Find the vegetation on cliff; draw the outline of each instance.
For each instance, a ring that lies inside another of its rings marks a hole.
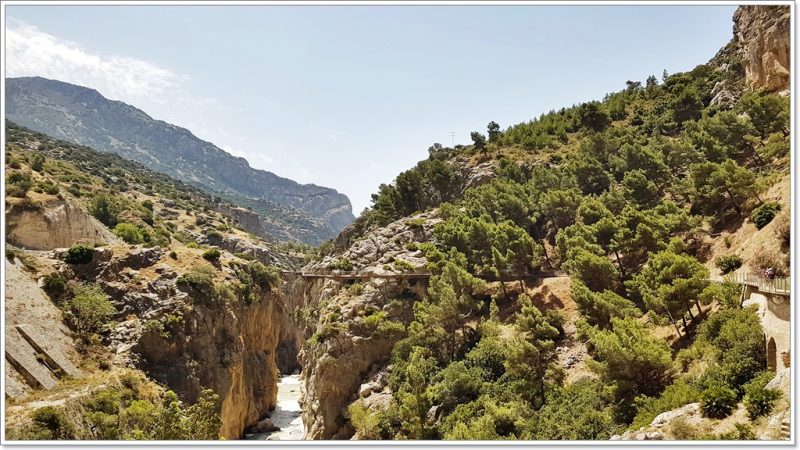
[[[391,403],[383,408],[365,408],[361,402],[351,405],[351,424],[361,438],[406,439],[605,439],[626,427],[647,425],[658,413],[697,401],[707,417],[726,417],[750,389],[752,416],[762,415],[759,405],[772,405],[773,394],[763,394],[749,382],[766,377],[763,334],[755,312],[738,307],[736,288],[709,283],[706,236],[750,219],[760,228],[774,217],[778,208],[761,202],[760,193],[789,169],[789,98],[760,92],[743,93],[743,73],[740,61],[731,59],[641,83],[629,81],[625,90],[607,95],[604,100],[562,109],[501,131],[489,124],[489,140],[473,132],[474,146],[449,149],[435,143],[428,159],[398,176],[393,185],[383,185],[373,197],[373,206],[356,221],[355,230],[366,230],[435,207],[439,218],[431,244],[420,244],[433,271],[427,298],[414,303],[414,316],[391,355]],[[508,303],[505,288],[493,298],[486,295],[482,280],[500,280],[501,284],[552,269],[565,269],[572,281],[572,295],[580,310],[579,334],[589,347],[593,377],[567,385],[553,351],[563,337],[562,317],[539,309],[522,293],[499,315],[498,302]],[[494,177],[484,184],[460,191],[459,163],[495,162]],[[711,93],[719,82],[733,88],[742,99],[736,104],[719,104]],[[676,330],[672,342],[656,336],[665,324]],[[732,269],[743,263],[729,258],[723,265]]]

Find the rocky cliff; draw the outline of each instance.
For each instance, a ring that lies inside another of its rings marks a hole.
[[[63,196],[59,199],[52,198],[42,204],[30,202],[21,202],[14,199],[7,203],[6,218],[6,238],[8,242],[19,247],[35,250],[47,250],[58,248],[68,247],[77,243],[92,245],[99,243],[120,243],[119,239],[110,232],[96,219],[87,213],[70,197]]]
[[[280,327],[285,311],[280,297],[274,292],[254,290],[255,298],[246,299],[234,288],[238,276],[228,265],[212,268],[190,249],[179,250],[177,263],[163,249],[149,248],[131,250],[126,247],[106,247],[96,251],[92,262],[84,267],[58,263],[58,270],[66,279],[95,280],[109,296],[119,312],[110,336],[110,348],[116,353],[116,363],[141,369],[149,376],[172,389],[185,401],[191,403],[197,400],[202,389],[211,388],[220,396],[221,437],[239,439],[245,427],[255,424],[276,406],[278,371],[276,356]],[[208,267],[217,286],[206,290],[177,282],[179,275],[203,265]],[[52,259],[61,259],[58,250]]]
[[[748,5],[739,7],[734,14],[734,39],[744,58],[746,81],[749,87],[753,90],[763,89],[770,92],[784,91],[790,87],[790,6],[772,6]]]
[[[335,190],[311,184],[300,184],[267,171],[252,168],[244,158],[233,156],[211,143],[197,138],[189,130],[152,118],[142,111],[125,103],[107,99],[95,90],[58,81],[34,77],[8,79],[6,85],[6,117],[21,125],[57,138],[111,152],[141,163],[156,171],[167,174],[202,188],[242,201],[267,200],[284,206],[302,219],[319,219],[324,225],[309,242],[316,243],[334,236],[341,229],[354,220],[349,199]],[[285,222],[287,231],[298,228],[293,220],[285,221],[283,212],[266,217],[277,222]]]
[[[304,340],[300,354],[303,371],[304,396],[301,400],[307,439],[346,439],[352,437],[354,431],[347,423],[347,407],[362,395],[381,392],[386,388],[386,372],[393,346],[404,335],[401,324],[409,322],[413,317],[412,308],[414,302],[426,294],[426,281],[390,277],[407,271],[422,270],[427,262],[420,251],[407,244],[429,240],[433,225],[439,221],[433,212],[396,221],[385,227],[374,229],[336,256],[330,256],[304,267],[304,271],[326,271],[332,265],[345,260],[350,261],[358,272],[379,274],[384,277],[360,281],[350,280],[315,279],[306,283],[303,294],[304,306],[300,313],[300,322],[305,324]]]

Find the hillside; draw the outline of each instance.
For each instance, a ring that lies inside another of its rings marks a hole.
[[[790,102],[788,80],[788,6],[742,6],[735,13],[732,40],[707,62],[689,71],[624,83],[602,100],[565,107],[504,128],[493,122],[472,134],[473,145],[448,147],[434,142],[427,158],[375,192],[372,206],[333,239],[317,247],[266,242],[253,231],[265,223],[242,205],[258,210],[261,201],[215,195],[109,153],[56,140],[6,121],[6,292],[6,342],[10,342],[6,432],[13,439],[237,439],[248,436],[297,437],[297,400],[306,440],[790,440],[790,353]]]
[[[292,237],[311,244],[317,244],[333,236],[354,219],[348,197],[331,189],[310,184],[302,185],[269,172],[251,168],[244,158],[232,156],[211,143],[199,139],[188,130],[150,117],[145,112],[122,102],[108,100],[95,90],[58,81],[35,77],[6,79],[6,118],[20,125],[56,138],[110,152],[141,163],[151,169],[174,177],[218,195],[229,197],[235,202],[249,206],[266,220],[274,223]]]
[[[788,273],[789,104],[786,50],[789,8],[745,6],[736,11],[734,39],[707,63],[686,72],[627,82],[624,89],[603,99],[549,112],[536,119],[505,128],[490,122],[486,133],[472,132],[473,145],[450,148],[433,143],[428,157],[375,193],[373,205],[304,269],[315,273],[342,270],[381,275],[372,279],[308,280],[302,299],[305,339],[301,353],[305,394],[302,405],[308,439],[757,439],[786,439],[788,417],[787,363],[775,363],[775,349],[769,355],[764,336],[782,336],[789,328],[778,296],[756,309],[758,294],[744,294],[737,283],[710,281],[721,271],[759,276],[769,267],[781,276]],[[401,276],[427,271],[432,275],[425,282]]]
[[[288,318],[279,294],[282,282],[278,270],[298,268],[307,257],[308,246],[269,243],[248,232],[231,212],[239,209],[196,188],[119,157],[47,137],[6,122],[6,263],[8,270],[5,305],[7,355],[16,362],[6,370],[8,418],[6,428],[12,437],[89,439],[152,438],[171,439],[238,438],[245,426],[253,425],[275,406],[277,370],[291,370],[292,364],[280,359],[285,345],[294,345],[290,334],[281,328]],[[55,435],[28,422],[31,413],[52,414],[66,421],[54,408],[67,408],[71,423]],[[149,419],[119,427],[108,422],[135,412],[136,408],[145,408]],[[155,416],[164,413],[192,425],[184,430],[182,422],[155,427]]]

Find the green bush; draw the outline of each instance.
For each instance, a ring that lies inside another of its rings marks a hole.
[[[169,257],[174,260],[177,260],[178,258],[177,253],[174,251],[170,251],[169,253]]]
[[[705,417],[720,419],[727,417],[737,405],[737,395],[736,391],[724,383],[718,382],[714,382],[701,393],[701,400],[700,405],[702,413]]]
[[[198,267],[178,277],[176,281],[176,286],[181,289],[192,295],[194,301],[200,303],[204,303],[214,298],[216,294],[213,279],[213,273],[210,267]]]
[[[114,227],[113,232],[116,236],[120,237],[123,241],[129,244],[140,244],[144,242],[144,239],[141,228],[135,225],[130,223],[123,222],[119,223]]]
[[[6,176],[6,192],[8,196],[23,198],[31,188],[33,184],[29,173],[13,172]]]
[[[744,385],[744,393],[745,391],[744,403],[748,412],[748,416],[753,420],[766,415],[770,413],[775,403],[781,396],[781,391],[774,389],[767,389],[766,384],[776,375],[772,372],[764,372],[749,382]]]
[[[354,267],[351,261],[347,257],[343,257],[333,263],[329,264],[328,269],[331,270],[352,271]]]
[[[715,261],[715,266],[720,269],[721,273],[724,275],[736,270],[742,266],[743,262],[740,256],[733,254],[720,257]]]
[[[58,194],[60,190],[59,187],[52,182],[50,181],[47,181],[40,183],[39,186],[45,194],[54,195]]]
[[[752,428],[749,424],[743,423],[735,423],[735,429],[726,433],[719,434],[717,437],[720,440],[733,440],[737,441],[752,440],[756,440],[757,438]]]
[[[90,247],[83,245],[77,245],[68,249],[64,257],[64,261],[69,264],[86,264],[92,261],[94,253],[94,249]]]
[[[62,411],[54,406],[46,406],[34,410],[31,415],[34,427],[46,430],[48,436],[44,439],[69,439],[73,438],[73,429]]]
[[[215,248],[210,248],[203,253],[203,258],[211,262],[215,262],[219,260],[221,254],[219,250]]]
[[[700,389],[693,383],[685,379],[680,379],[666,387],[659,397],[640,397],[636,399],[637,409],[637,414],[630,427],[632,429],[637,429],[641,427],[649,425],[655,417],[663,412],[678,408],[684,405],[698,401],[700,397],[701,393]]]
[[[66,290],[66,283],[63,277],[57,272],[52,273],[48,274],[43,277],[43,285],[45,292],[52,296],[59,296],[63,294]]]
[[[780,204],[774,202],[770,202],[762,205],[754,210],[750,217],[750,219],[759,230],[770,223],[780,210],[781,208]]]
[[[400,272],[410,272],[414,270],[414,266],[410,263],[407,261],[398,259],[393,262],[394,269]]]
[[[95,284],[78,286],[75,291],[75,295],[69,303],[70,320],[77,330],[84,332],[96,332],[117,311],[104,292]]]

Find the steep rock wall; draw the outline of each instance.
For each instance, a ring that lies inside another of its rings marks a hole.
[[[68,247],[78,243],[92,245],[99,242],[103,242],[112,244],[122,242],[96,219],[86,212],[71,198],[66,197],[62,200],[56,200],[48,202],[41,206],[25,205],[20,204],[11,206],[6,212],[6,236],[7,242],[23,248],[35,250],[48,250]]]
[[[305,324],[300,359],[302,364],[303,392],[301,403],[307,439],[349,439],[354,433],[348,422],[348,406],[359,398],[362,385],[388,371],[392,350],[396,342],[404,336],[403,325],[413,320],[413,303],[427,294],[427,281],[385,277],[403,272],[395,263],[399,261],[405,262],[400,267],[413,267],[415,271],[423,270],[427,262],[421,252],[408,244],[412,242],[425,242],[431,239],[433,226],[439,221],[434,211],[399,220],[369,232],[340,253],[310,264],[303,270],[310,271],[324,271],[340,258],[347,258],[358,272],[380,274],[384,277],[366,280],[314,279],[305,284],[303,294],[305,308],[300,309],[301,323]]]
[[[211,388],[220,395],[221,435],[227,439],[239,439],[245,427],[252,425],[276,407],[278,372],[275,353],[280,332],[279,324],[282,311],[277,298],[271,296],[251,305],[242,304],[194,308],[184,316],[184,328],[166,340],[157,333],[144,333],[132,350],[141,357],[140,367],[157,380],[164,383],[189,402],[195,401],[203,388]]]
[[[764,89],[771,92],[782,91],[789,88],[790,78],[790,6],[772,6],[748,5],[739,7],[733,16],[734,24],[734,38],[744,58],[746,82],[752,90]]]
[[[108,343],[116,355],[116,363],[136,367],[176,392],[182,400],[191,403],[197,400],[202,389],[213,389],[220,397],[219,411],[222,421],[221,436],[227,439],[239,439],[245,428],[255,424],[276,407],[278,374],[276,351],[286,310],[279,292],[261,292],[251,302],[241,298],[233,288],[228,295],[214,294],[217,288],[185,291],[175,285],[180,274],[188,268],[207,264],[189,250],[180,250],[177,261],[170,258],[164,249],[156,248],[129,249],[126,245],[96,249],[92,263],[76,266],[59,263],[61,272],[68,278],[96,281],[110,297],[118,311]],[[227,265],[219,265],[214,272],[216,286],[231,286],[236,276]],[[60,260],[60,251],[55,251],[52,259]]]

